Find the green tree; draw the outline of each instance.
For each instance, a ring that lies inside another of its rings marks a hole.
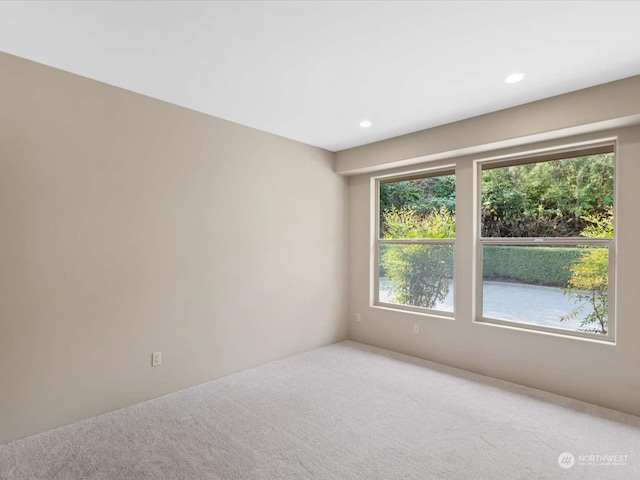
[[[570,276],[566,293],[582,304],[565,316],[561,317],[561,321],[577,317],[589,306],[589,311],[582,320],[580,325],[582,331],[603,334],[607,334],[608,328],[608,271],[609,265],[608,248],[603,246],[585,247],[585,251],[576,262],[569,267]],[[588,215],[582,217],[588,224],[581,233],[582,236],[590,238],[611,238],[613,234],[613,209],[609,209],[604,216]]]
[[[444,207],[453,215],[455,211],[455,175],[442,175],[440,176],[380,184],[380,234],[383,238],[387,229],[384,213],[390,211],[394,208],[400,210],[411,210],[417,214],[424,216],[434,211],[438,211]]]
[[[484,170],[482,176],[482,235],[486,237],[559,237],[578,236],[588,223],[584,217],[588,215],[603,215],[613,204],[613,154],[600,154],[588,156]]]
[[[420,201],[421,191],[417,186],[415,181],[408,180],[398,182],[384,183],[380,185],[380,213],[390,210],[394,207],[399,209],[402,208],[411,208]]]
[[[381,266],[389,280],[393,301],[400,304],[431,308],[447,296],[449,289],[449,282],[453,274],[453,246],[438,244],[387,244],[381,252]],[[383,213],[386,229],[385,238],[453,238],[455,233],[455,219],[445,206],[423,216],[411,209],[400,209],[394,207]]]

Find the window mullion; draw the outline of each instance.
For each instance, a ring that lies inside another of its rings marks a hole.
[[[481,237],[480,242],[487,245],[504,245],[549,246],[576,245],[607,245],[611,243],[614,238],[608,237],[563,237],[559,238],[549,237],[538,238],[506,237]]]
[[[455,243],[455,239],[449,238],[445,239],[423,238],[417,238],[415,239],[380,239],[377,241],[381,244],[441,244],[452,245]]]

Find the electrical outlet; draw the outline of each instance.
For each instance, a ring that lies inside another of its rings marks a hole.
[[[154,352],[152,355],[152,367],[157,366],[159,366],[161,363],[161,352]]]
[[[357,313],[355,317],[355,321],[358,323],[361,323],[362,319],[361,318],[361,314],[359,313]]]
[[[420,331],[419,324],[414,324],[414,330],[413,330],[416,335],[420,334]]]

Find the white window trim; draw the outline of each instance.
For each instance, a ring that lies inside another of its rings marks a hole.
[[[476,317],[473,321],[478,324],[511,328],[519,330],[551,334],[573,338],[596,340],[600,342],[615,344],[616,340],[616,319],[615,315],[616,299],[615,277],[616,267],[615,247],[617,238],[615,227],[617,212],[614,208],[614,238],[563,237],[553,238],[549,237],[541,238],[485,238],[480,235],[481,223],[482,194],[481,190],[482,172],[483,165],[525,158],[534,158],[542,155],[577,151],[591,147],[612,146],[614,153],[614,206],[617,202],[617,151],[617,138],[601,140],[570,145],[511,155],[475,160],[475,175],[474,182],[476,201],[476,211],[475,215],[476,229],[476,276],[475,281],[476,303]],[[483,316],[483,245],[528,245],[532,246],[549,245],[577,245],[600,245],[607,246],[609,251],[608,280],[608,318],[606,335],[538,325],[488,317]]]

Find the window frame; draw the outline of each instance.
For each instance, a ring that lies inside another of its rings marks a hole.
[[[476,315],[474,315],[474,323],[511,328],[521,330],[553,334],[577,338],[597,340],[608,343],[615,343],[616,335],[616,287],[615,283],[616,261],[616,221],[618,154],[617,139],[613,138],[580,144],[553,148],[519,154],[475,160],[475,176],[476,202],[475,221],[476,252],[475,273]],[[593,238],[589,237],[482,237],[482,173],[485,165],[495,165],[491,168],[502,168],[532,163],[574,158],[601,153],[603,149],[609,149],[613,156],[614,177],[613,182],[614,228],[612,237]],[[593,245],[606,246],[608,250],[608,293],[607,334],[577,331],[557,327],[553,327],[483,316],[483,253],[485,245],[560,246]]]
[[[450,164],[441,166],[413,171],[372,177],[373,209],[374,222],[372,222],[371,263],[371,306],[381,308],[444,318],[454,320],[456,291],[455,284],[455,238],[445,238],[385,239],[380,237],[380,188],[383,184],[443,176],[456,175],[456,164]],[[380,246],[385,244],[425,245],[423,244],[449,245],[453,247],[454,262],[453,299],[453,309],[448,311],[380,301],[380,277],[379,273],[380,265]]]

